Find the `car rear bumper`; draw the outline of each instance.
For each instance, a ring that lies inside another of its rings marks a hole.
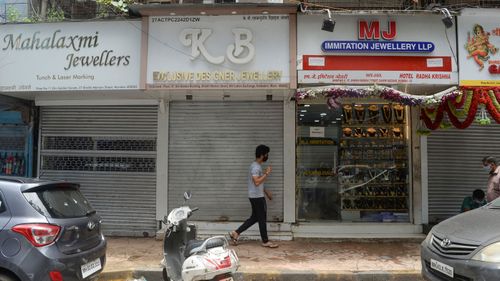
[[[452,259],[438,255],[429,249],[428,245],[421,245],[421,252],[422,274],[425,280],[434,281],[479,281],[500,280],[500,264],[483,262],[471,260]],[[448,276],[436,270],[431,268],[431,259],[437,261],[453,268],[453,277]]]
[[[51,281],[49,275],[51,271],[58,271],[62,276],[64,281],[84,281],[95,280],[97,276],[104,268],[106,261],[106,240],[103,238],[97,246],[89,250],[80,253],[69,255],[65,255],[58,251],[56,247],[49,246],[45,249],[39,249],[33,248],[24,260],[22,265],[20,267],[22,272],[27,276],[30,276],[27,279],[21,278],[21,280],[37,281]],[[100,262],[101,268],[84,279],[82,275],[82,266],[99,258]],[[40,270],[41,267],[45,270]]]

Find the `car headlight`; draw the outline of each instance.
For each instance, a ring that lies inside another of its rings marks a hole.
[[[472,259],[474,260],[486,262],[500,263],[500,242],[498,242],[487,246],[478,252]]]
[[[425,239],[423,244],[425,245],[429,245],[433,243],[432,242],[433,237],[432,232],[429,232]]]

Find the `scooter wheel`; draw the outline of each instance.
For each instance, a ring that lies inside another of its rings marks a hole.
[[[164,281],[171,281],[171,280],[168,276],[167,272],[165,268],[163,268],[162,272],[162,276]]]

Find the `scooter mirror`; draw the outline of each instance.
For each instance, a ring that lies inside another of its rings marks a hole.
[[[190,199],[192,196],[191,191],[186,191],[188,192],[184,192],[184,198],[186,201]]]

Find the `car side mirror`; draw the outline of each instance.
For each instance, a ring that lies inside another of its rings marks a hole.
[[[192,195],[191,191],[186,191],[188,192],[184,192],[184,198],[186,202],[188,200],[191,199]]]

